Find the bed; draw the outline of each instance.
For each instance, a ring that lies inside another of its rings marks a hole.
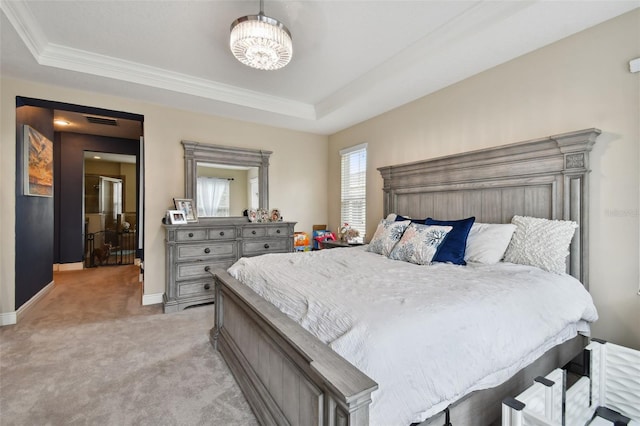
[[[589,154],[600,130],[587,129],[514,144],[408,164],[379,168],[383,179],[384,214],[395,213],[413,217],[433,217],[455,219],[475,216],[477,221],[487,223],[509,223],[515,215],[540,218],[570,220],[580,224],[572,239],[566,270],[588,288],[588,196]],[[211,341],[227,362],[257,417],[264,424],[341,425],[377,424],[375,409],[371,418],[370,406],[379,384],[298,323],[259,294],[259,288],[252,289],[222,269],[215,272],[216,296],[216,324],[211,333]],[[584,337],[566,335],[533,354],[520,365],[507,370],[497,385],[486,389],[481,385],[437,406],[424,407],[428,417],[422,424],[441,424],[448,419],[455,425],[486,425],[500,418],[500,401],[527,387],[533,377],[545,374],[572,359],[586,344]],[[570,335],[579,330],[577,324]]]

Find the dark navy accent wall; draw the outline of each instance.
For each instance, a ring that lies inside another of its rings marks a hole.
[[[56,244],[59,248],[59,263],[83,262],[84,241],[83,236],[84,227],[83,204],[84,151],[106,152],[138,156],[140,141],[135,140],[71,133],[60,133],[56,135],[60,145],[59,182],[60,189],[59,202],[59,229]]]
[[[53,111],[49,109],[30,106],[18,106],[16,111],[16,198],[15,251],[16,255],[15,270],[15,304],[16,310],[53,281],[54,245],[54,197],[43,197],[25,196],[23,186],[24,173],[23,154],[23,125],[28,124],[49,139],[54,142],[54,158],[55,156],[55,145],[53,123]],[[58,168],[54,163],[54,172]]]
[[[59,238],[58,238],[60,231],[60,201],[61,193],[60,178],[61,148],[59,132],[54,133],[54,141],[54,249],[53,256],[55,265],[59,263],[60,255]]]

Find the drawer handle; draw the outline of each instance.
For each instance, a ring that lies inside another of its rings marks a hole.
[[[280,234],[278,233],[281,233],[281,231],[282,230],[278,229],[277,228],[276,233]]]
[[[210,288],[210,284],[208,283],[204,285],[204,289],[207,290],[211,289]]]
[[[265,242],[264,247],[266,249],[270,248],[269,247],[269,244],[266,244]]]
[[[193,233],[189,233],[188,235],[191,239],[194,235]]]
[[[253,229],[252,234],[255,235],[256,233],[255,229],[254,231]]]
[[[211,271],[210,270],[210,266],[205,266],[204,270],[207,272]]]
[[[210,247],[209,249],[208,247],[204,249],[204,253],[208,253],[206,254],[210,253]]]
[[[224,236],[225,235],[224,231],[222,231],[218,234],[221,236]]]

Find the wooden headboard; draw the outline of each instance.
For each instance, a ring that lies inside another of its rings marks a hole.
[[[384,215],[394,213],[417,218],[431,217],[444,220],[452,220],[475,216],[477,222],[494,223],[509,223],[514,215],[531,216],[550,219],[573,220],[580,225],[572,241],[567,271],[582,282],[588,290],[589,184],[589,154],[601,130],[592,128],[528,141],[406,164],[378,168],[384,181]]]

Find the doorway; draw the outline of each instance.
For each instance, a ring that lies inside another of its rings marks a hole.
[[[131,155],[135,157],[136,182],[135,195],[137,233],[134,245],[137,259],[144,259],[144,228],[142,219],[144,215],[143,190],[144,185],[143,132],[144,116],[137,114],[25,97],[16,97],[16,128],[21,129],[26,125],[31,126],[53,142],[54,182],[53,198],[35,197],[26,195],[20,186],[16,185],[16,261],[15,265],[16,277],[15,304],[16,310],[53,281],[53,270],[58,266],[63,270],[82,268],[86,257],[84,236],[84,151],[90,151]],[[16,142],[16,182],[22,182],[24,171],[22,137],[17,137]],[[126,136],[119,132],[128,131]]]
[[[90,151],[85,151],[84,170],[84,222],[85,253],[84,267],[108,266],[134,264],[136,260],[137,222],[137,211],[136,188],[137,181],[135,156],[116,154],[108,154]]]

